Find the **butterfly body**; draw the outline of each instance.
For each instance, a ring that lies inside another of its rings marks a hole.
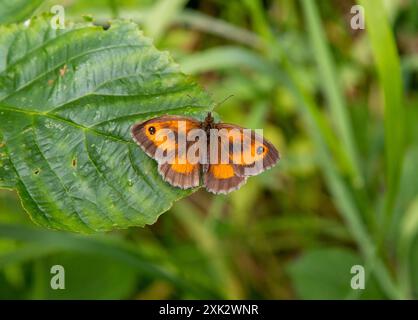
[[[186,189],[198,187],[203,184],[208,191],[217,194],[221,193],[226,194],[241,187],[246,181],[248,177],[258,174],[275,165],[279,159],[279,154],[273,145],[253,130],[243,128],[232,124],[217,123],[209,112],[204,121],[199,121],[193,118],[180,116],[163,116],[155,118],[133,125],[131,129],[131,135],[138,145],[151,157],[157,161],[159,173],[165,181],[176,187]]]

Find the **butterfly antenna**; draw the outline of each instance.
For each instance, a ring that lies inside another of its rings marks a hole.
[[[215,108],[227,101],[227,100],[235,95],[232,94],[230,95],[221,101],[217,103],[216,103],[214,108]]]

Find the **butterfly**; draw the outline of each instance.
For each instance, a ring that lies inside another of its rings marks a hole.
[[[208,191],[217,194],[225,194],[238,189],[246,182],[248,177],[256,175],[274,166],[280,158],[278,152],[274,146],[255,130],[247,129],[236,125],[223,123],[217,123],[209,112],[203,122],[190,117],[169,115],[157,117],[134,125],[130,128],[132,137],[145,153],[157,161],[159,173],[166,182],[175,187],[186,189],[198,187],[203,184]]]

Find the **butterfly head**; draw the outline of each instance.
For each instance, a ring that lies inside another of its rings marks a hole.
[[[214,123],[214,119],[211,112],[208,112],[208,113],[205,119],[205,122],[210,123]]]
[[[213,127],[215,123],[214,119],[211,112],[209,112],[206,117],[203,123],[203,127],[205,131],[206,130],[213,128]]]

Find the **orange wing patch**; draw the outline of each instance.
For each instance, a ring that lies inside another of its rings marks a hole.
[[[234,175],[234,170],[232,165],[228,164],[218,164],[216,165],[210,165],[210,171],[215,178],[218,179],[228,179],[233,177]]]
[[[173,162],[174,163],[170,164],[172,170],[173,170],[179,173],[186,174],[192,172],[194,169],[195,171],[196,164],[192,164],[186,161],[186,155],[182,155],[180,159],[179,156],[177,156],[175,157]]]
[[[233,165],[227,164],[210,164],[208,172],[205,173],[204,178],[204,183],[207,190],[215,194],[226,194],[241,187],[246,181],[247,177],[243,176],[236,176]]]
[[[172,164],[171,167],[171,169],[179,173],[189,173],[193,171],[196,165],[190,164]]]

